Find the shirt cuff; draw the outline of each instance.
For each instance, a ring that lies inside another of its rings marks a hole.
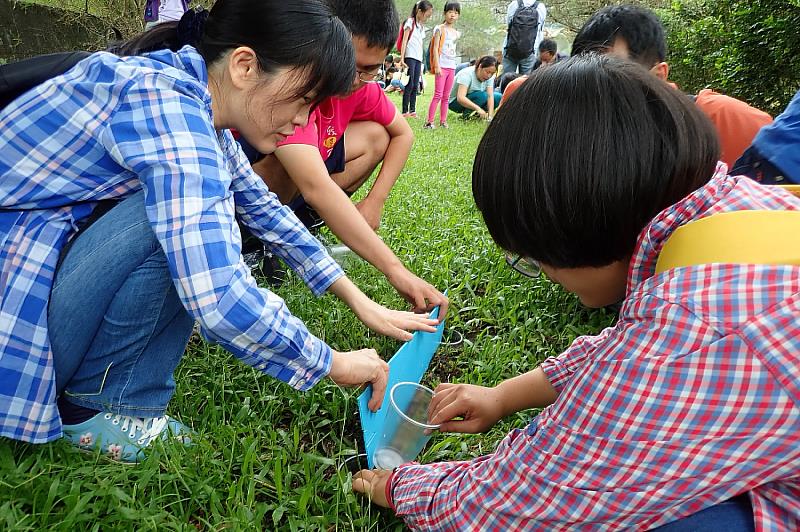
[[[394,478],[396,468],[391,471],[389,476],[385,485],[385,496],[389,507],[392,511],[396,511],[392,495],[392,482]]]
[[[556,357],[550,357],[541,363],[539,367],[544,373],[546,377],[555,390],[560,393],[567,382],[573,373],[571,370]]]

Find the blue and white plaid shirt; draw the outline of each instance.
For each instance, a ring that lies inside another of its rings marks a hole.
[[[281,297],[257,286],[242,258],[237,217],[294,269],[317,296],[344,273],[288,209],[282,206],[252,169],[229,131],[215,132],[205,61],[189,46],[176,53],[162,50],[145,57],[123,57],[97,52],[66,73],[29,91],[0,112],[0,371],[0,436],[38,443],[52,440],[62,435],[47,324],[47,305],[60,249],[99,200],[124,197],[143,188],[148,219],[166,254],[175,286],[185,308],[200,323],[204,336],[223,345],[246,363],[297,388],[306,390],[329,372],[332,351],[288,311]]]

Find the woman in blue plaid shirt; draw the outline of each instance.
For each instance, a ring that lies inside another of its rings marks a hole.
[[[0,113],[0,388],[0,436],[37,443],[65,436],[77,445],[126,461],[139,461],[150,442],[172,436],[187,440],[188,428],[164,414],[175,387],[173,375],[196,321],[206,339],[221,344],[245,363],[305,391],[326,375],[341,385],[374,384],[373,409],[381,404],[389,367],[371,349],[339,354],[313,335],[287,310],[282,299],[257,285],[243,261],[237,219],[264,242],[299,275],[317,296],[329,290],[343,300],[372,330],[401,339],[410,339],[409,329],[432,330],[436,322],[423,315],[389,310],[371,301],[353,285],[320,245],[255,175],[228,129],[235,128],[264,154],[306,121],[311,106],[332,95],[346,93],[355,75],[350,35],[322,2],[297,0],[219,0],[210,12],[188,11],[179,22],[160,25],[114,53],[99,52],[16,99]]]

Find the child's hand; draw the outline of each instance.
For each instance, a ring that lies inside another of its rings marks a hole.
[[[434,69],[434,73],[436,76],[440,76],[442,73],[441,69],[442,68],[438,67]]]
[[[364,494],[375,504],[382,507],[388,508],[389,504],[386,498],[386,486],[392,471],[384,470],[370,470],[366,469],[360,471],[354,475],[352,484],[353,490]]]
[[[333,351],[332,362],[329,377],[336,383],[342,386],[359,386],[366,383],[372,383],[372,395],[367,406],[373,411],[377,411],[381,406],[386,390],[388,379],[389,367],[387,363],[379,357],[374,349],[363,349],[358,351],[344,352]]]
[[[382,214],[383,205],[378,201],[371,201],[368,196],[355,204],[356,208],[373,231],[375,231],[379,228]]]
[[[403,341],[408,341],[413,337],[409,331],[422,330],[428,332],[435,332],[439,320],[430,319],[428,314],[420,314],[412,312],[394,310],[386,308],[368,299],[352,309],[358,318],[368,327],[377,333]]]
[[[412,304],[414,312],[424,312],[431,311],[436,306],[441,306],[439,313],[439,320],[445,319],[449,306],[449,302],[448,298],[429,283],[415,275],[402,265],[387,273],[387,279],[402,297]]]
[[[458,384],[442,383],[435,390],[435,395],[429,408],[428,414],[429,424],[441,424],[439,431],[446,432],[476,433],[486,431],[496,423],[504,414],[504,410],[501,395],[496,388],[491,388],[466,384]],[[453,420],[460,416],[463,420]]]

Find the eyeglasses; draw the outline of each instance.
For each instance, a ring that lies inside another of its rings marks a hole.
[[[541,273],[540,263],[533,259],[519,255],[505,254],[505,262],[513,269],[524,276],[534,278],[538,277]]]
[[[358,79],[363,82],[371,82],[376,80],[381,77],[382,72],[380,68],[374,71],[368,72],[356,70]]]

